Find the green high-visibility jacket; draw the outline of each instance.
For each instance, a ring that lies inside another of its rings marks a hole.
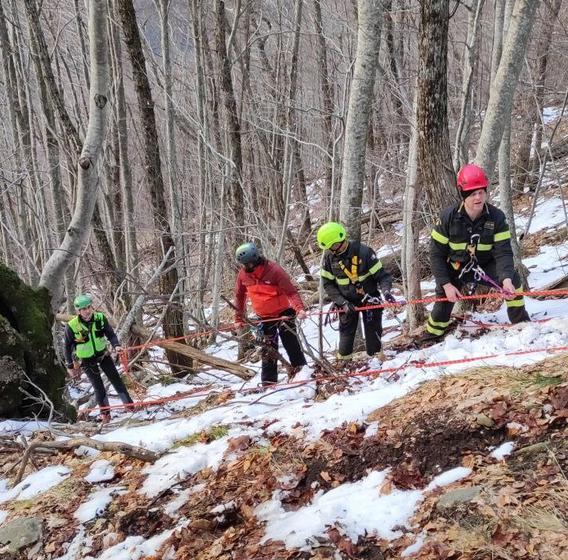
[[[78,359],[86,359],[91,358],[103,352],[106,348],[107,342],[104,333],[104,313],[94,312],[94,319],[89,327],[80,321],[79,316],[75,316],[67,323],[74,334],[75,348],[75,353]]]

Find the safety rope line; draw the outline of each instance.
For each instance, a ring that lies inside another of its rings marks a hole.
[[[428,362],[416,360],[407,362],[398,366],[360,371],[348,371],[333,375],[317,375],[307,380],[291,381],[287,383],[272,385],[278,389],[291,388],[309,384],[313,382],[326,382],[351,378],[378,376],[387,373],[394,373],[404,369],[413,368],[421,369],[428,368],[443,367],[509,356],[517,356],[538,353],[568,352],[568,346],[554,346],[549,347],[483,355],[466,358],[433,362]],[[205,397],[211,394],[211,391],[196,392],[192,390],[181,394],[148,401],[141,401],[130,404],[120,404],[105,406],[104,410],[119,409],[134,410],[190,398]],[[258,392],[261,388],[255,387],[238,391],[238,393],[245,395]],[[98,411],[99,407],[84,409],[80,412],[87,413]]]
[[[214,329],[203,331],[198,331],[182,336],[164,339],[153,339],[145,343],[139,345],[135,345],[123,348],[123,353],[158,346],[162,346],[170,342],[193,339],[208,336],[215,333],[235,330],[235,324],[221,325]],[[365,306],[357,307],[356,311],[362,311],[374,309],[393,309],[409,305],[426,304],[449,301],[444,297],[429,297],[419,299],[389,303],[374,304]],[[545,290],[537,291],[515,292],[515,297],[522,296],[532,297],[555,296],[568,296],[568,289],[558,289],[556,290]],[[504,299],[503,294],[492,292],[485,294],[461,295],[458,300],[495,299],[495,298]],[[263,319],[252,319],[248,320],[249,323],[256,324],[286,320],[290,320],[290,316],[279,316],[279,317]],[[340,309],[326,310],[314,311],[306,314],[306,317],[311,317],[322,316],[337,313],[345,313]],[[121,364],[124,360],[121,356]]]

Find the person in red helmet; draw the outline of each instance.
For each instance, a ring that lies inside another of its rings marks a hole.
[[[443,211],[431,234],[430,263],[436,282],[436,296],[448,298],[443,302],[436,302],[427,321],[423,341],[435,341],[443,336],[449,324],[453,307],[460,297],[474,291],[478,283],[489,285],[496,284],[501,285],[506,302],[508,317],[512,324],[530,320],[522,296],[515,296],[515,292],[521,291],[521,280],[514,268],[509,227],[502,211],[487,202],[488,179],[483,169],[475,164],[466,164],[459,171],[457,177],[458,189],[463,200],[451,206]]]

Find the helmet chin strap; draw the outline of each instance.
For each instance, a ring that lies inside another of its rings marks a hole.
[[[345,241],[342,241],[340,246],[339,246],[338,250],[333,251],[334,254],[339,255],[340,255],[345,252],[348,246],[348,244],[347,240],[343,240]]]

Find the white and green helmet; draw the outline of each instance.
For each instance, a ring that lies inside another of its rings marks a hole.
[[[75,297],[74,302],[74,307],[78,310],[86,308],[92,306],[93,302],[91,295],[87,294],[80,294]]]

